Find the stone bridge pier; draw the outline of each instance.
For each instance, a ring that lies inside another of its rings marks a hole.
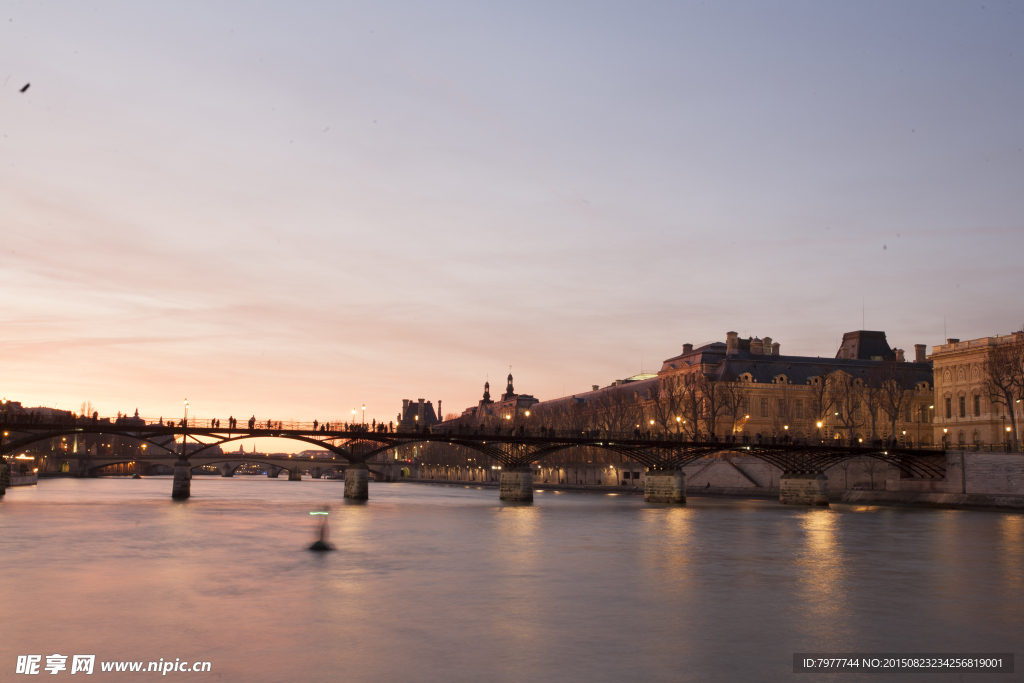
[[[301,470],[300,466],[296,465],[292,470],[288,470],[288,481],[301,481]]]
[[[686,502],[685,489],[685,474],[683,470],[658,470],[648,469],[645,475],[644,498],[645,502],[682,504]]]
[[[500,477],[499,496],[500,500],[519,502],[532,502],[534,498],[533,491],[533,470],[529,466],[502,470]]]
[[[826,476],[822,473],[783,473],[780,478],[780,503],[785,504],[820,506],[828,506],[829,502],[827,490],[828,481]]]
[[[356,500],[368,500],[368,491],[369,469],[365,463],[352,463],[345,471],[344,498]]]
[[[181,459],[176,461],[173,467],[172,494],[172,499],[179,500],[184,500],[190,498],[191,466],[187,460]]]
[[[234,467],[229,463],[223,463],[221,466],[221,477],[234,477]]]

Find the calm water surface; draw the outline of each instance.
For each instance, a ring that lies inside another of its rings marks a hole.
[[[209,660],[214,670],[206,674],[169,673],[165,678],[256,682],[303,681],[883,681],[888,680],[1021,681],[1022,674],[793,675],[791,654],[804,651],[1015,652],[1024,671],[1024,515],[1005,513],[838,506],[823,510],[781,506],[775,502],[692,498],[685,507],[647,505],[636,496],[539,492],[533,505],[500,503],[495,489],[371,483],[369,504],[344,504],[340,481],[194,478],[189,502],[171,502],[169,478],[45,480],[38,487],[10,489],[0,505],[0,680],[32,680],[14,674],[17,654],[97,654],[97,660]],[[307,513],[329,503],[332,540],[337,553],[308,553],[315,519]],[[157,674],[99,673],[87,680],[152,680]]]

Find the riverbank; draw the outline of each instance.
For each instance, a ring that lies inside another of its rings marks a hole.
[[[829,491],[829,500],[833,503],[856,505],[919,507],[938,509],[981,509],[1005,511],[1024,510],[1024,495],[927,493],[873,490]],[[763,487],[687,487],[686,496],[691,497],[740,497],[750,499],[779,500],[779,489]],[[549,484],[535,483],[534,490],[551,490],[610,494],[644,495],[644,487],[570,484]],[[402,479],[401,482],[462,487],[469,486],[499,488],[498,482],[481,482],[421,479]]]

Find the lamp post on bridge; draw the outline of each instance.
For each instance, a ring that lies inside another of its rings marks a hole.
[[[187,399],[184,399],[184,405],[185,411],[182,423],[182,439],[181,450],[179,459],[174,465],[174,469],[172,485],[172,499],[179,500],[183,500],[190,497],[190,489],[191,469],[186,456],[187,428],[187,419],[189,403]]]

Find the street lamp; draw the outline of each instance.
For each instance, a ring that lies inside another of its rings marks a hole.
[[[365,425],[365,413],[366,407],[364,403],[362,406],[362,424]]]
[[[187,426],[187,422],[189,403],[187,399],[188,398],[184,399],[184,425]]]
[[[355,417],[357,412],[355,408],[353,408],[351,412],[352,412],[352,422],[354,426],[354,424]]]

